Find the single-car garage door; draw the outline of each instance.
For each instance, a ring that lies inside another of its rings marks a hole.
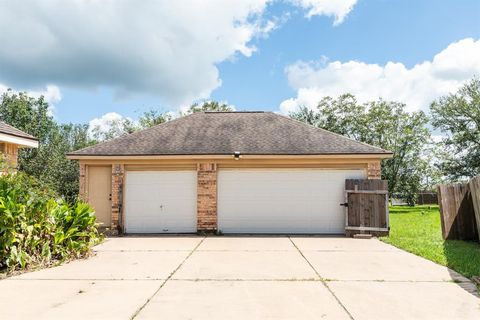
[[[195,171],[127,171],[125,185],[125,228],[127,233],[183,233],[196,232],[196,198],[197,187]]]
[[[344,202],[345,179],[360,179],[365,178],[365,172],[361,170],[293,169],[263,170],[229,170],[225,169],[218,172],[218,218],[219,230],[224,233],[312,233],[335,234],[344,232],[345,220],[344,208],[339,204]]]

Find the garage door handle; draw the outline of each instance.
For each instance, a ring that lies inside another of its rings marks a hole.
[[[344,202],[346,203],[341,203],[340,206],[348,207],[348,202]]]

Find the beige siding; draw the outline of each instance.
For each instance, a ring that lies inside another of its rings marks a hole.
[[[5,161],[8,167],[12,168],[16,168],[17,167],[18,157],[18,145],[13,144],[9,143],[0,143],[0,153],[1,153],[3,157],[2,161]]]

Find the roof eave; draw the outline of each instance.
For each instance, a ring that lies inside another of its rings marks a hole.
[[[4,142],[14,144],[19,146],[20,147],[34,148],[38,148],[39,144],[38,140],[34,138],[27,138],[12,134],[0,132],[0,142]]]
[[[178,159],[231,159],[234,154],[182,154],[160,155],[103,155],[99,154],[95,155],[87,155],[73,154],[72,153],[66,155],[69,160],[115,160],[138,159],[169,159],[173,160]],[[315,159],[356,158],[361,159],[388,159],[393,157],[393,153],[387,153],[384,152],[380,153],[341,153],[319,154],[241,154],[242,159],[306,159],[304,158]]]

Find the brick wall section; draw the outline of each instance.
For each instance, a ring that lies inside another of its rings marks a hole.
[[[86,179],[87,179],[86,175],[86,171],[87,169],[85,164],[81,163],[79,163],[79,197],[81,200],[88,201],[88,198],[86,184],[87,183]]]
[[[217,167],[215,163],[198,163],[197,168],[197,227],[199,232],[211,232],[217,230]]]
[[[121,233],[121,227],[122,221],[121,221],[123,201],[123,195],[124,179],[125,169],[123,164],[112,164],[112,189],[111,204],[112,206],[111,227],[114,231],[116,229]]]
[[[374,162],[369,162],[367,165],[367,178],[370,179],[381,179],[381,162],[379,161],[372,161]]]

